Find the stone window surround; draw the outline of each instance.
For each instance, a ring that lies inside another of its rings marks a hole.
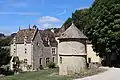
[[[52,47],[51,49],[51,53],[54,54],[56,54],[56,47]]]
[[[42,58],[39,59],[39,64],[42,65]]]

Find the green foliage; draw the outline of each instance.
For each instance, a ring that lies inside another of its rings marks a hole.
[[[92,42],[94,51],[100,54],[99,55],[99,56],[103,57],[107,57],[105,58],[109,60],[108,61],[114,60],[118,60],[116,59],[119,58],[120,54],[119,55],[120,49],[120,21],[120,1],[118,0],[95,0],[94,4],[92,6],[89,10],[90,15],[89,16],[89,22],[86,28],[86,33],[88,37]],[[113,56],[114,58],[114,59],[112,58]],[[116,58],[114,57],[117,56]],[[108,65],[110,65],[109,63]]]
[[[72,18],[68,18],[63,25],[65,29],[66,30],[72,23]]]
[[[104,58],[106,59],[108,64],[106,65],[110,65],[111,60],[115,60],[120,64],[120,44],[119,46],[120,42],[120,1],[118,0],[95,0],[93,4],[89,9],[77,10],[72,14],[72,19],[66,21],[64,25],[65,25],[72,23],[68,21],[73,21],[74,24],[85,34],[92,43],[93,47],[93,49],[99,56]],[[117,61],[118,59],[119,61]],[[66,23],[67,21],[67,24]]]
[[[62,76],[58,75],[58,71],[56,67],[55,69],[48,69],[39,71],[27,72],[22,73],[15,75],[10,76],[0,77],[0,80],[72,80],[72,78],[68,76]]]
[[[80,10],[76,10],[72,15],[72,18],[73,22],[76,26],[77,27],[84,33],[85,33],[86,25],[88,22],[89,9],[84,9]]]
[[[10,62],[11,56],[10,58],[10,53],[9,49],[5,49],[0,47],[0,68],[2,65],[6,65]]]
[[[51,61],[46,65],[50,68],[55,68],[56,66],[54,62]]]
[[[83,78],[88,76],[92,76],[103,72],[107,70],[106,69],[100,68],[92,68],[94,69],[89,69],[81,70],[80,73],[77,73],[71,76],[75,79],[78,78]]]
[[[19,67],[20,65],[20,61],[18,56],[13,57],[13,61],[12,59],[13,64],[13,68],[14,72],[19,72],[20,71]]]
[[[5,37],[5,35],[1,33],[0,32],[0,37]]]
[[[54,33],[58,33],[60,28],[49,28],[44,30],[49,31],[54,30]]]
[[[85,33],[86,25],[87,24],[89,19],[88,20],[89,16],[88,18],[89,13],[89,9],[84,9],[80,10],[76,10],[73,14],[72,12],[72,18],[68,18],[63,25],[64,25],[65,31],[72,23],[73,22],[74,23],[76,27],[80,29],[83,33]]]
[[[9,37],[0,38],[0,46],[10,46],[10,43],[13,38],[12,36],[7,36]]]

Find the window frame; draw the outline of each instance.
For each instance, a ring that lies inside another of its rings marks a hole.
[[[39,59],[39,64],[42,65],[42,58]]]
[[[56,54],[56,47],[52,47],[51,49],[51,53],[54,54]]]

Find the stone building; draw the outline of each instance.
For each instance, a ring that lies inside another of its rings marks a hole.
[[[97,53],[93,51],[92,46],[92,44],[91,43],[87,43],[87,62],[90,63],[101,63],[101,59],[97,54]]]
[[[73,23],[66,31],[62,33],[58,39],[59,40],[58,51],[58,57],[59,73],[61,75],[66,75],[70,74],[79,73],[81,69],[85,69],[86,68],[87,58],[87,53],[86,40],[87,38]]]
[[[13,61],[12,61],[14,57],[18,56],[20,61],[20,68],[24,71],[26,71],[31,70],[31,71],[39,69],[40,65],[43,65],[41,66],[46,67],[48,62],[51,61],[55,62],[56,64],[57,62],[57,41],[55,40],[55,36],[53,32],[45,30],[38,30],[38,28],[34,25],[32,29],[31,28],[27,29],[25,29],[18,31],[16,35],[13,39],[11,43],[11,53],[10,51],[12,58],[10,64],[10,68],[13,69]]]

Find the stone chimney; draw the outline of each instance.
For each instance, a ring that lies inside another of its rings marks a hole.
[[[37,26],[35,25],[33,25],[33,29],[37,29]]]

